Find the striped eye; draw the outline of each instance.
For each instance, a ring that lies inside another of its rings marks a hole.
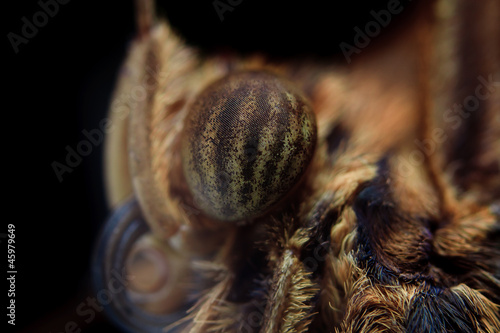
[[[182,159],[185,178],[196,203],[208,216],[225,221],[237,221],[251,219],[267,212],[291,190],[301,177],[312,158],[316,141],[316,124],[314,114],[302,94],[290,83],[269,73],[261,72],[243,72],[229,75],[213,83],[200,94],[192,105],[186,120],[183,136]]]

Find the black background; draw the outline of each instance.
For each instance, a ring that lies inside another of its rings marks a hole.
[[[102,145],[93,147],[92,153],[59,182],[51,166],[54,161],[65,163],[66,145],[75,148],[84,137],[81,131],[98,128],[99,121],[105,118],[118,69],[125,55],[127,44],[134,35],[134,2],[111,0],[99,2],[73,0],[59,7],[58,13],[48,21],[28,43],[20,45],[16,55],[6,35],[10,32],[21,34],[23,16],[32,22],[33,14],[41,10],[38,1],[9,2],[9,8],[4,10],[4,52],[7,56],[4,95],[7,99],[3,108],[3,151],[4,177],[9,185],[3,193],[7,200],[1,234],[6,232],[8,222],[16,226],[16,328],[12,331],[39,332],[65,332],[65,322],[74,321],[83,332],[115,331],[102,316],[87,324],[74,311],[91,293],[89,272],[91,251],[100,228],[109,213],[106,209],[102,176]],[[279,3],[270,4],[263,1],[244,0],[230,12],[224,12],[224,21],[220,20],[211,1],[177,3],[162,1],[158,3],[158,9],[190,43],[212,51],[231,48],[244,52],[259,50],[279,56],[291,56],[299,54],[314,54],[343,60],[338,45],[343,41],[352,44],[355,25],[362,27],[371,19],[369,12],[387,7],[387,1],[364,3],[351,2],[330,8],[321,2]],[[7,307],[6,284],[2,299],[2,308]],[[397,29],[398,21],[389,27]],[[2,325],[8,319],[2,314]],[[2,239],[2,251],[7,247]]]

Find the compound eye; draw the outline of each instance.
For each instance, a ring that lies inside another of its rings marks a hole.
[[[316,142],[317,131],[314,113],[303,95],[288,81],[266,72],[242,72],[229,75],[213,83],[202,92],[191,106],[184,126],[182,153],[183,170],[187,183],[197,205],[210,217],[224,221],[235,221],[248,220],[266,213],[289,192],[300,179],[312,158]]]

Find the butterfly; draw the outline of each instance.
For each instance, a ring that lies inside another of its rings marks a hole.
[[[441,1],[420,3],[401,29],[369,49],[365,44],[398,8],[394,3],[361,30],[353,42],[341,46],[345,59],[275,58],[266,54],[240,55],[223,52],[206,55],[184,42],[164,19],[156,19],[152,1],[137,1],[138,33],[128,52],[110,109],[105,158],[108,202],[112,213],[98,241],[93,260],[94,283],[110,319],[126,332],[421,332],[500,332],[500,69],[498,3],[491,2]]]

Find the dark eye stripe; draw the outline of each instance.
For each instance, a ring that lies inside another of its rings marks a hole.
[[[243,88],[240,88],[231,93],[231,95],[227,100],[222,107],[217,107],[219,113],[217,119],[218,130],[214,134],[217,144],[214,151],[215,152],[212,163],[216,164],[216,173],[219,177],[217,187],[219,194],[223,198],[228,195],[228,190],[230,185],[230,176],[227,172],[227,162],[224,156],[228,155],[233,147],[231,143],[234,139],[225,128],[232,128],[236,126],[240,119],[240,113],[241,109],[239,107],[246,96],[242,96]],[[225,210],[233,210],[228,203],[221,208]],[[223,199],[223,203],[228,201]]]
[[[245,150],[242,158],[241,159],[242,164],[241,166],[244,185],[242,192],[241,204],[247,205],[250,200],[252,200],[254,192],[254,186],[253,182],[256,178],[255,176],[259,144],[261,141],[261,133],[269,121],[272,112],[271,107],[267,100],[268,96],[268,92],[264,89],[262,96],[259,95],[256,97],[257,107],[264,116],[265,119],[260,119],[257,121],[251,121],[248,127],[248,136],[244,139],[245,145]]]
[[[234,90],[229,90],[223,95],[218,95],[212,94],[200,100],[207,102],[199,106],[205,111],[197,114],[198,118],[194,121],[198,126],[194,128],[201,134],[197,136],[201,140],[193,143],[195,153],[192,162],[195,171],[200,180],[201,189],[198,190],[204,198],[210,198],[210,205],[214,205],[217,209],[222,211],[228,215],[234,214],[234,210],[228,202],[228,198],[232,195],[229,190],[231,185],[230,181],[230,175],[226,173],[227,167],[227,160],[221,157],[229,154],[228,149],[231,149],[230,141],[235,139],[227,135],[229,132],[223,129],[235,127],[238,122],[240,116],[238,112],[233,112],[235,105],[239,105],[243,97],[242,92],[243,88],[241,87]]]
[[[303,134],[303,129],[307,120],[305,117],[300,117],[296,127],[295,126],[296,131],[292,132],[291,136],[292,138],[291,145],[292,149],[283,152],[281,159],[283,162],[284,166],[276,179],[280,181],[275,181],[274,187],[276,191],[280,191],[282,188],[282,184],[292,181],[291,176],[294,172],[290,171],[294,169],[298,172],[303,172],[308,165],[308,161],[303,160],[301,157],[307,154],[306,147],[315,144],[315,142],[311,140],[305,140]]]
[[[276,190],[273,184],[273,180],[276,176],[278,170],[275,166],[276,164],[276,160],[281,161],[284,153],[284,145],[286,136],[289,131],[290,120],[290,116],[289,112],[281,112],[276,115],[276,126],[274,129],[276,132],[274,141],[272,145],[269,149],[270,153],[267,160],[264,162],[266,166],[265,172],[262,178],[261,188]],[[291,110],[291,104],[286,105],[287,99],[281,94],[281,102],[287,106],[282,110]],[[262,204],[266,198],[261,196],[260,204]]]

